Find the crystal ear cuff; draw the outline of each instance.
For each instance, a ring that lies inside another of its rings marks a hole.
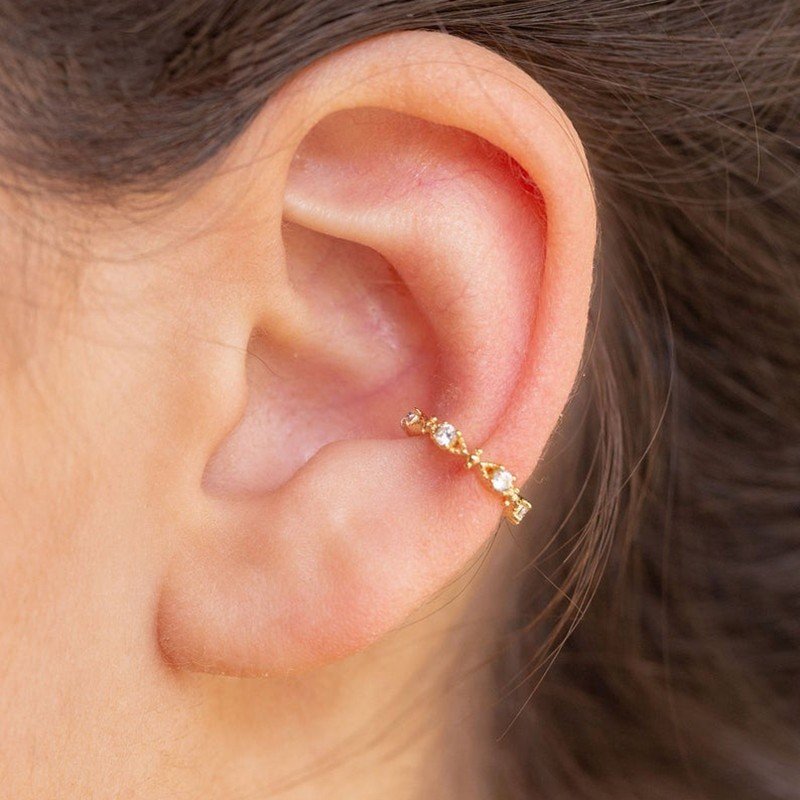
[[[485,486],[502,497],[504,506],[504,515],[513,524],[519,524],[531,508],[531,504],[520,496],[519,490],[515,485],[516,477],[503,465],[483,460],[481,449],[470,451],[460,431],[451,423],[438,420],[436,416],[429,417],[418,408],[414,408],[401,419],[401,426],[408,436],[418,436],[427,435],[438,447],[455,455],[465,457],[467,470],[476,468]]]

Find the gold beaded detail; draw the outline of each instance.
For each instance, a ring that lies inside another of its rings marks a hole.
[[[440,448],[465,459],[466,469],[476,469],[483,483],[488,489],[502,498],[504,506],[504,516],[513,524],[519,524],[531,508],[531,504],[520,496],[520,492],[516,485],[516,478],[507,468],[500,464],[484,460],[482,449],[471,451],[468,447],[461,432],[451,423],[440,420],[434,416],[429,417],[417,407],[402,417],[401,426],[408,436],[427,436]]]

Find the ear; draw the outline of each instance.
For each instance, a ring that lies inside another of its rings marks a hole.
[[[307,668],[346,655],[385,635],[452,579],[489,538],[501,519],[503,505],[458,458],[439,450],[428,438],[406,438],[397,423],[414,405],[458,425],[468,443],[513,471],[521,482],[531,474],[569,396],[581,359],[592,277],[595,213],[587,167],[576,133],[553,99],[529,77],[489,51],[442,34],[403,32],[342,50],[311,66],[272,98],[206,186],[186,201],[189,213],[207,217],[227,269],[239,269],[248,300],[219,307],[233,354],[202,390],[211,410],[193,430],[192,458],[201,458],[203,479],[180,494],[182,525],[160,593],[158,627],[163,653],[174,666],[232,674],[259,674]]]

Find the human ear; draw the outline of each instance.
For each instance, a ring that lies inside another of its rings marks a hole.
[[[567,118],[541,86],[495,54],[444,34],[403,32],[344,49],[309,67],[271,98],[206,186],[187,200],[189,214],[208,215],[227,267],[248,290],[222,306],[208,337],[226,337],[233,346],[222,367],[210,371],[202,393],[207,410],[189,436],[190,480],[177,495],[181,521],[160,590],[157,627],[162,650],[169,663],[187,669],[249,675],[305,669],[347,655],[384,636],[452,579],[495,531],[504,507],[462,463],[424,438],[406,438],[397,423],[413,405],[458,425],[468,442],[524,479],[531,474],[569,396],[580,364],[590,295],[595,228],[594,202],[582,148]]]

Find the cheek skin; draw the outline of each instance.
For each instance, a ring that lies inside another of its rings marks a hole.
[[[15,372],[2,374],[3,413],[0,413],[0,772],[4,796],[24,800],[43,797],[120,797],[151,775],[157,787],[143,792],[148,798],[176,797],[169,787],[183,790],[197,782],[193,796],[203,795],[200,779],[186,776],[179,765],[190,761],[195,742],[187,736],[199,711],[186,705],[173,685],[157,646],[154,627],[156,588],[163,571],[164,549],[180,533],[181,517],[172,492],[183,480],[200,480],[179,440],[190,423],[193,430],[204,421],[204,396],[197,388],[202,371],[229,357],[229,348],[206,344],[196,331],[188,331],[180,306],[199,290],[188,277],[183,287],[162,269],[159,288],[145,264],[91,266],[81,299],[63,297],[56,307],[41,303],[35,324],[25,334],[35,343],[34,355]],[[176,297],[172,307],[152,296]],[[74,275],[86,265],[70,264]]]

